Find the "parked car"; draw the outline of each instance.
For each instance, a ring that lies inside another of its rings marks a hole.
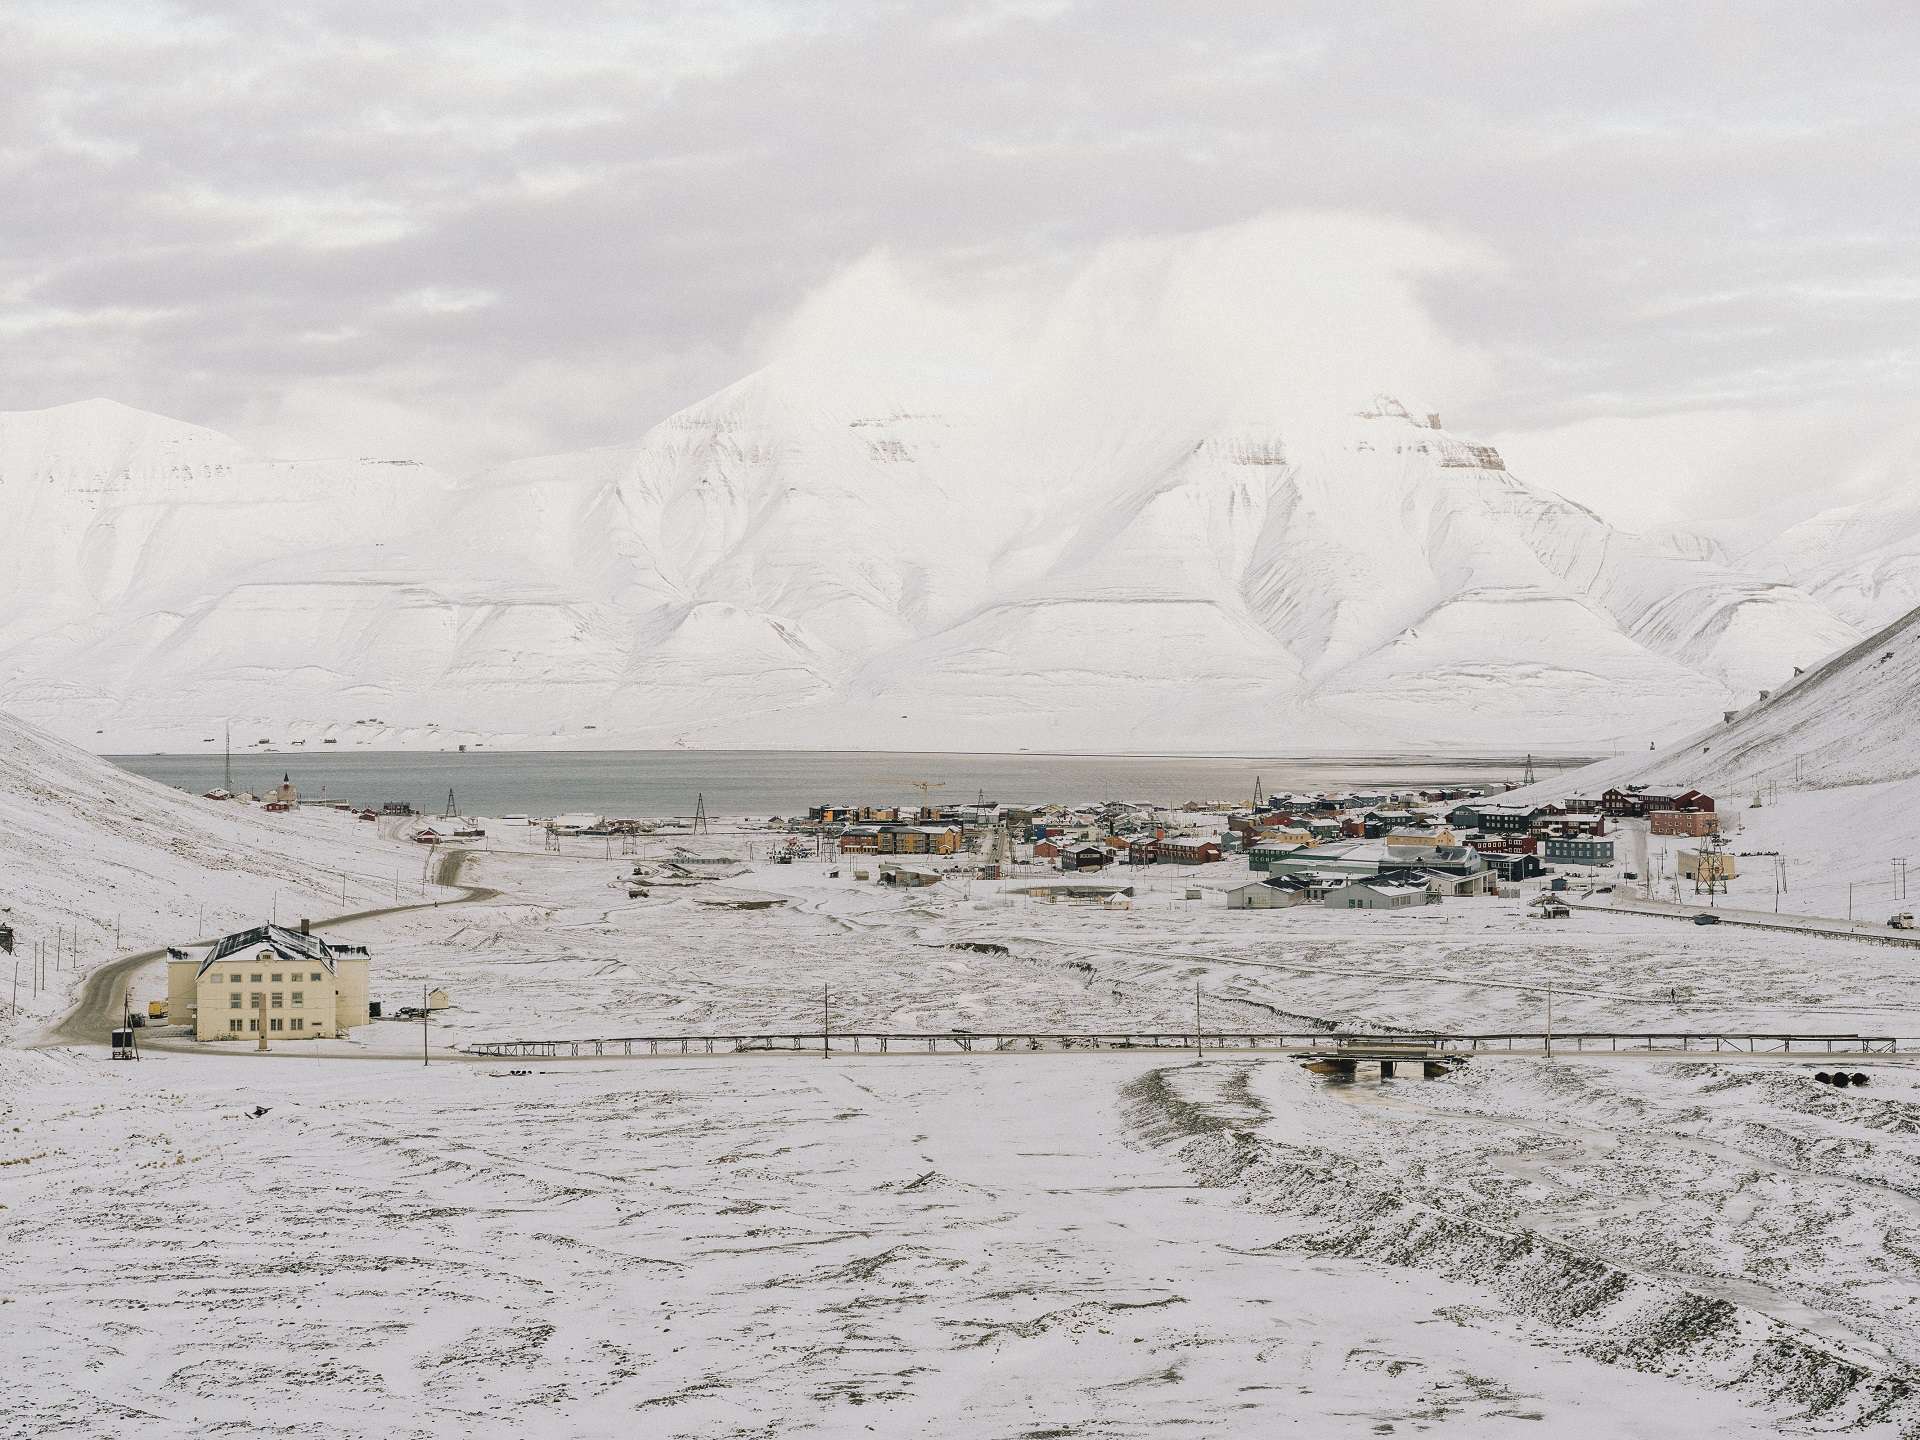
[[[1622,878],[1628,880],[1637,880],[1640,878],[1637,872],[1631,871],[1625,871]]]
[[[1716,925],[1721,923],[1720,916],[1709,914],[1698,914],[1693,919],[1693,923],[1697,925]]]

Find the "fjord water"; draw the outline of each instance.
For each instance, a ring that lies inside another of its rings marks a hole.
[[[1174,807],[1190,800],[1247,802],[1258,782],[1268,791],[1308,791],[1518,781],[1525,761],[1519,756],[1426,755],[1225,757],[780,751],[388,752],[303,750],[239,753],[232,758],[233,788],[258,794],[289,774],[303,796],[370,804],[403,800],[428,813],[441,813],[451,789],[462,813],[483,815],[585,812],[634,817],[690,816],[700,796],[710,814],[789,815],[826,802],[889,804],[919,801],[915,780],[938,782],[930,797],[947,803],[984,798],[1019,804],[1114,799]],[[223,758],[217,753],[108,757],[132,772],[197,794],[223,784]],[[1574,768],[1587,757],[1536,758],[1540,769]]]

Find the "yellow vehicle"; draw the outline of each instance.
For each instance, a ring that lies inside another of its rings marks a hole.
[[[169,1012],[168,1001],[154,1000],[149,1002],[147,1012],[149,1019],[162,1019],[167,1017]]]

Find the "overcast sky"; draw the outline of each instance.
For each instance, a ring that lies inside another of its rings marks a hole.
[[[1891,475],[1913,481],[1920,367],[1920,5],[1885,4],[1307,3],[664,4],[399,0],[151,5],[7,0],[0,21],[0,410],[104,395],[217,427],[281,452],[410,454],[450,468],[625,439],[758,364],[808,301],[880,253],[927,285],[974,295],[1050,273],[1081,274],[1104,246],[1196,234],[1279,214],[1286,234],[1309,233],[1319,214],[1361,251],[1377,225],[1392,274],[1466,363],[1408,401],[1502,442],[1518,470],[1630,521],[1726,517]],[[1326,246],[1271,254],[1275,279],[1310,288]],[[1409,234],[1445,260],[1405,264]]]

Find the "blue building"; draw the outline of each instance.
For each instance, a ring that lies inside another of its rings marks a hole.
[[[1613,837],[1572,836],[1548,838],[1544,843],[1545,858],[1549,863],[1591,866],[1606,866],[1614,863],[1614,841]]]

